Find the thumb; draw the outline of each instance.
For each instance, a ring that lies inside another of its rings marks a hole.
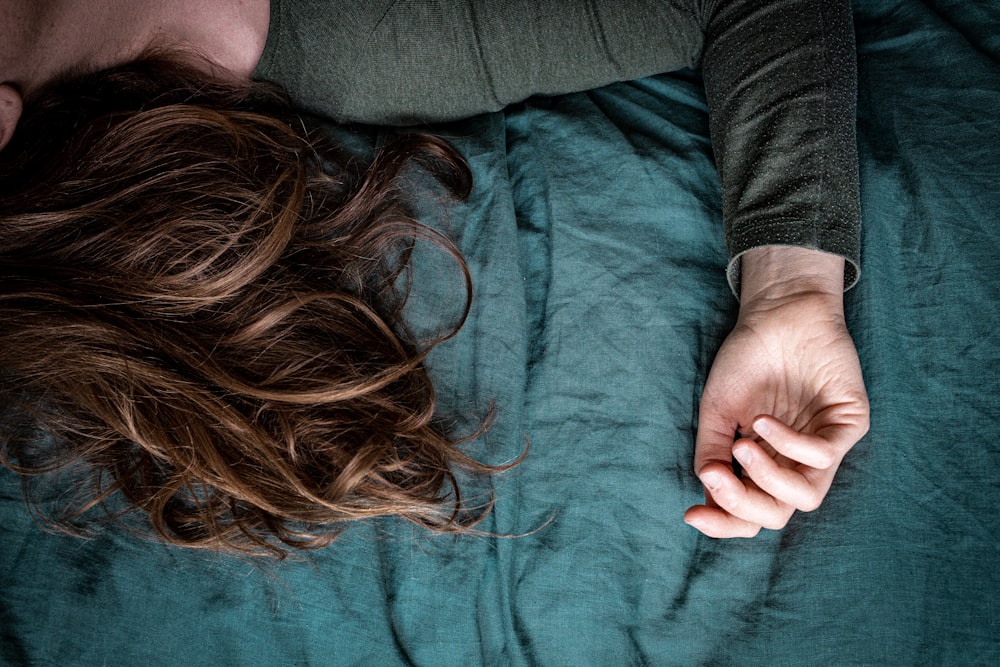
[[[717,462],[727,468],[731,468],[732,458],[732,448],[737,427],[737,421],[726,416],[712,404],[703,400],[699,410],[699,421],[696,433],[694,461],[694,470],[697,475],[710,463]]]

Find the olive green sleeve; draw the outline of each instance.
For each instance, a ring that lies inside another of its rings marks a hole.
[[[533,95],[562,94],[687,67],[700,67],[705,80],[713,144],[723,186],[730,283],[738,293],[740,256],[751,248],[775,244],[804,246],[842,255],[847,259],[846,288],[857,279],[860,221],[854,120],[856,78],[852,20],[847,0],[272,0],[272,27],[256,76],[281,82],[305,110],[334,120],[403,125],[449,120],[495,110]]]
[[[451,120],[500,109],[530,96],[567,93],[697,65],[703,40],[699,16],[688,7],[658,0],[272,0],[272,26],[257,76],[282,82],[307,110],[341,121],[402,125]]]

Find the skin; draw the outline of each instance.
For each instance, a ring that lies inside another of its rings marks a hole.
[[[768,246],[752,250],[743,256],[741,301],[738,322],[716,355],[701,400],[694,467],[705,488],[706,504],[694,506],[685,513],[685,521],[710,537],[753,537],[762,529],[783,529],[795,511],[817,510],[827,493],[842,459],[869,429],[869,405],[856,349],[845,325],[843,305],[844,258],[799,247]],[[732,465],[734,457],[743,467],[743,478],[735,476]]]
[[[22,112],[23,100],[48,81],[67,72],[99,69],[131,61],[150,46],[167,45],[192,48],[217,65],[216,74],[228,72],[245,79],[251,75],[263,51],[269,22],[269,0],[87,0],[0,0],[0,25],[3,29],[0,45],[0,151],[9,142]]]
[[[702,397],[694,460],[695,471],[705,488],[705,503],[687,509],[684,521],[710,537],[752,537],[762,529],[783,529],[795,511],[814,511],[825,498],[841,460],[868,430],[869,408],[857,354],[843,319],[843,258],[798,247],[770,246],[752,250],[742,257],[742,292],[738,322],[714,360]],[[5,26],[0,48],[0,151],[11,139],[22,111],[23,99],[51,78],[70,71],[101,68],[130,61],[152,45],[182,46],[199,52],[218,68],[213,73],[249,78],[263,52],[269,21],[269,0],[0,0],[0,26]],[[743,477],[733,474],[734,457],[743,466]]]

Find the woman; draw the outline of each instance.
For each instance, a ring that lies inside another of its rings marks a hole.
[[[857,180],[853,141],[853,53],[847,4],[804,0],[767,4],[737,1],[712,3],[599,2],[547,5],[485,1],[461,3],[222,3],[206,10],[197,3],[132,4],[128,13],[110,13],[113,3],[91,3],[86,10],[56,2],[27,9],[19,2],[4,5],[23,50],[12,48],[1,59],[0,140],[17,148],[22,94],[30,101],[43,84],[62,73],[129,62],[156,46],[180,62],[174,92],[161,92],[133,79],[125,86],[136,99],[151,95],[154,109],[191,105],[282,118],[286,127],[296,125],[279,103],[244,86],[251,73],[287,86],[298,108],[341,121],[394,122],[441,120],[495,109],[533,94],[556,94],[697,64],[704,71],[718,166],[723,179],[730,282],[740,297],[740,319],[715,361],[702,398],[695,462],[708,502],[689,510],[685,520],[711,536],[752,536],[759,528],[782,528],[795,509],[812,510],[820,504],[844,455],[867,430],[868,409],[856,353],[844,326],[842,291],[857,278]],[[224,537],[251,534],[259,547],[273,534],[289,543],[313,537],[302,525],[332,525],[357,516],[395,513],[443,528],[454,527],[459,515],[440,512],[441,489],[455,464],[476,468],[433,423],[431,404],[416,402],[404,406],[389,437],[378,446],[366,441],[372,404],[343,421],[313,417],[361,440],[344,459],[318,457],[311,464],[314,487],[300,488],[301,475],[279,473],[285,485],[272,498],[259,497],[255,490],[273,485],[227,463],[207,467],[184,456],[188,425],[157,424],[152,433],[130,431],[119,414],[108,438],[147,441],[144,472],[102,458],[133,502],[148,511],[166,537],[188,544],[231,547],[239,541]],[[461,183],[461,167],[444,146],[419,140],[376,157],[374,170],[352,172],[355,163],[305,137],[284,135],[269,140],[308,169],[322,159],[332,163],[316,215],[330,221],[375,190],[394,193],[395,175],[412,158]],[[356,377],[376,377],[361,393],[366,398],[417,367],[422,353],[400,334],[393,279],[405,265],[405,251],[391,234],[378,245],[383,261],[336,278],[340,300],[371,294],[353,308],[380,316],[368,319],[398,355],[384,367],[312,355],[324,368],[364,367]],[[236,379],[223,371],[210,377],[216,393],[241,392],[251,399],[234,418],[221,406],[212,426],[234,434],[258,427],[259,414],[272,421],[258,448],[270,467],[294,466],[297,442],[297,415],[267,412],[289,398],[264,392],[273,375]],[[379,220],[394,220],[410,235],[423,233],[396,196],[388,206],[348,224],[362,231]],[[275,241],[275,256],[292,257],[299,244],[316,245],[333,231],[302,233],[290,222],[287,245]],[[91,397],[94,410],[122,392],[113,388]],[[246,337],[233,323],[219,328],[223,339]],[[91,24],[84,40],[58,27]],[[312,451],[337,449],[328,430]],[[290,487],[298,495],[294,512],[280,504]],[[368,489],[359,493],[346,479],[366,479]],[[414,422],[430,430],[399,438]],[[212,81],[212,85],[180,85],[186,77]],[[431,391],[420,379],[405,395]],[[730,463],[735,455],[746,474],[737,478]],[[314,516],[302,508],[324,506],[333,511]],[[185,496],[183,508],[168,512],[178,493]],[[156,315],[168,324],[181,306]],[[251,280],[272,280],[265,268]],[[305,181],[324,181],[315,168]],[[295,199],[297,210],[316,198]],[[99,109],[105,93],[91,95]],[[298,295],[323,291],[308,285]],[[87,83],[71,93],[87,96]],[[190,479],[177,470],[199,470]],[[261,158],[251,149],[247,164]]]

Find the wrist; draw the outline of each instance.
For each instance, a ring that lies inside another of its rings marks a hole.
[[[754,248],[741,256],[741,282],[740,311],[761,307],[769,308],[785,303],[804,299],[829,303],[842,311],[845,264],[843,257],[822,251],[795,246],[772,245]]]

